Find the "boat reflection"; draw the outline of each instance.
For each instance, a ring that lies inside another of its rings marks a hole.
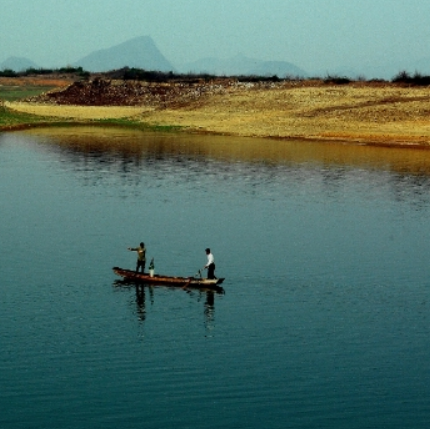
[[[158,285],[156,286],[143,283],[138,283],[125,280],[115,280],[113,284],[114,288],[124,288],[135,289],[135,293],[136,313],[140,321],[145,322],[147,315],[147,296],[149,296],[150,304],[154,306],[155,298],[155,288],[171,288],[185,291],[190,296],[196,298],[197,302],[201,302],[203,297],[205,298],[204,305],[205,328],[211,329],[214,321],[215,305],[215,295],[225,295],[225,290],[221,287],[217,287],[216,290],[205,288],[179,287],[174,287],[166,285]]]
[[[215,314],[215,293],[225,293],[223,289],[223,292],[211,290],[201,291],[203,290],[193,291],[189,290],[187,291],[190,295],[193,294],[198,294],[198,301],[200,302],[203,296],[205,297],[204,308],[204,322],[206,330],[208,333],[212,330],[214,326]]]
[[[215,301],[215,296],[213,292],[209,290],[206,294],[206,300],[204,305],[205,307],[204,313],[205,317],[205,324],[207,329],[211,329],[213,326],[215,307],[214,305]]]
[[[136,291],[136,310],[139,320],[144,321],[146,320],[146,303],[145,288],[141,285],[135,285]],[[151,302],[153,305],[154,299],[154,295],[153,288],[149,286],[149,293]]]

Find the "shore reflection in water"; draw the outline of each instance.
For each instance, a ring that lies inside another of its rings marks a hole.
[[[34,136],[39,135],[44,143],[49,145],[56,144],[60,152],[70,162],[83,166],[88,159],[101,168],[105,168],[112,164],[118,167],[117,173],[129,173],[143,165],[149,166],[154,162],[174,154],[178,163],[194,160],[210,159],[228,162],[263,162],[270,165],[287,164],[318,163],[329,167],[346,165],[350,168],[371,168],[396,172],[400,174],[430,175],[430,150],[422,149],[373,147],[369,146],[326,142],[315,142],[265,139],[257,138],[237,138],[218,136],[204,136],[173,133],[155,133],[113,128],[76,127],[59,129],[55,128],[35,129],[25,132]]]
[[[331,196],[340,195],[348,182],[367,182],[366,176],[371,172],[378,176],[379,188],[386,188],[397,202],[412,195],[417,206],[426,205],[430,197],[430,149],[386,148],[324,142],[285,141],[256,138],[237,138],[218,136],[204,136],[173,133],[156,133],[114,128],[77,127],[60,129],[53,128],[29,130],[25,132],[40,142],[40,149],[47,148],[50,154],[56,151],[62,167],[73,172],[83,186],[107,189],[114,187],[122,188],[122,198],[148,198],[145,192],[151,189],[155,192],[161,187],[174,189],[178,182],[188,184],[194,193],[200,193],[201,183],[195,179],[202,176],[214,182],[213,189],[218,192],[226,186],[235,186],[238,176],[250,194],[263,193],[269,198],[278,198],[276,191],[271,195],[273,183],[281,185],[286,192],[294,187],[300,187],[303,182],[308,183]],[[360,192],[368,193],[365,184]]]

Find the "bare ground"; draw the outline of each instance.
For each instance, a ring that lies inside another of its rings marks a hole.
[[[136,119],[149,124],[181,126],[192,132],[215,133],[232,135],[280,138],[331,140],[369,144],[430,146],[430,87],[408,87],[387,83],[356,82],[345,85],[326,84],[321,81],[297,81],[274,83],[243,83],[225,79],[219,81],[186,83],[182,82],[158,84],[125,81],[94,82],[74,84],[61,91],[56,91],[29,102],[7,104],[11,108],[20,111],[48,116],[68,117],[80,120],[123,117]]]

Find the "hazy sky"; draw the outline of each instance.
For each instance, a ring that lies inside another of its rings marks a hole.
[[[0,27],[0,62],[11,56],[22,56],[32,60],[42,67],[63,66],[74,62],[95,50],[110,47],[137,36],[150,35],[160,50],[174,65],[212,56],[226,58],[240,53],[257,59],[289,61],[308,71],[328,70],[341,66],[355,67],[361,64],[391,61],[405,63],[430,56],[430,0],[1,0]]]

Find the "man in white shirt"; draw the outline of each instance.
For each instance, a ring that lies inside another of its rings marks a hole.
[[[214,257],[209,248],[206,248],[205,250],[208,260],[207,258],[207,263],[204,268],[208,270],[207,277],[209,279],[216,279],[214,272],[215,272],[215,262]]]

